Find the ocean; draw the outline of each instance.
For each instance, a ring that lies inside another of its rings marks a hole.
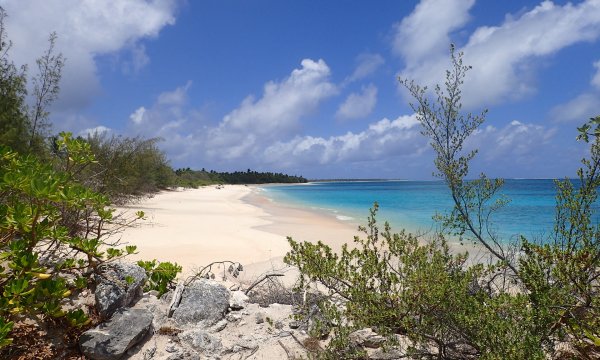
[[[339,220],[365,225],[369,210],[375,201],[379,204],[380,210],[377,218],[380,223],[388,221],[394,230],[398,231],[403,228],[411,232],[422,232],[431,230],[436,225],[432,217],[437,213],[448,213],[452,208],[452,201],[450,193],[444,182],[440,181],[357,181],[313,182],[305,184],[266,186],[262,188],[266,196],[275,200],[294,204],[298,206],[334,214]],[[554,221],[556,188],[553,180],[543,179],[506,180],[500,192],[511,201],[491,218],[502,241],[508,241],[520,235],[537,240],[543,239],[552,233]]]

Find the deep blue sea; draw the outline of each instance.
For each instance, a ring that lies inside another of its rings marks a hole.
[[[298,185],[280,185],[263,187],[265,195],[277,201],[282,201],[322,211],[330,212],[342,220],[365,225],[369,209],[376,200],[380,206],[378,222],[388,221],[392,226],[392,230],[406,229],[413,232],[430,230],[435,225],[432,217],[436,212],[443,213],[452,210],[452,200],[447,186],[441,181],[351,181],[347,182],[316,182]],[[510,202],[496,213],[492,219],[497,226],[497,231],[505,242],[515,235],[521,234],[531,239],[539,239],[550,234],[553,230],[556,192],[554,180],[507,180],[500,193],[507,196]]]

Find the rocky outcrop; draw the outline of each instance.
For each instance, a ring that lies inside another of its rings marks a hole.
[[[227,288],[213,280],[200,279],[195,281],[187,286],[184,290],[181,296],[181,300],[176,308],[173,310],[172,317],[178,325],[200,325],[206,327],[212,326],[221,320],[225,318],[229,307],[230,292]]]
[[[151,328],[153,317],[152,313],[146,309],[120,309],[113,314],[111,319],[93,329],[87,331],[82,334],[80,338],[80,349],[86,357],[96,360],[105,360],[120,359],[129,349],[135,345],[146,336]]]
[[[268,359],[305,358],[308,352],[302,343],[309,337],[304,329],[298,329],[291,320],[292,306],[275,304],[264,307],[248,302],[248,297],[241,291],[230,291],[219,281],[200,279],[186,285],[180,283],[177,289],[158,298],[156,291],[145,293],[139,298],[145,277],[141,268],[126,264],[119,264],[103,269],[95,296],[97,306],[108,320],[95,328],[87,331],[80,337],[80,347],[86,358],[105,360],[112,359],[159,360],[234,359],[244,358],[253,359]]]
[[[229,302],[229,306],[231,310],[239,310],[243,309],[246,305],[249,299],[249,297],[242,291],[237,290],[239,291],[235,291],[231,292],[231,296]]]
[[[378,348],[383,345],[386,340],[383,336],[377,334],[370,328],[367,328],[359,330],[353,332],[349,335],[350,341],[355,345],[363,347],[374,348]]]
[[[145,270],[136,264],[119,263],[105,265],[100,269],[100,273],[96,275],[96,281],[97,285],[95,293],[96,309],[103,318],[109,318],[117,309],[129,306],[143,294],[143,286],[146,280],[146,275]]]

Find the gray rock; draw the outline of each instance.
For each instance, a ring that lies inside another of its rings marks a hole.
[[[119,359],[131,348],[144,338],[151,328],[153,316],[151,312],[145,309],[118,309],[110,320],[94,328],[83,333],[80,338],[80,348],[83,354],[90,359],[99,360],[106,360]]]
[[[293,320],[294,321],[290,321],[289,326],[292,329],[298,329],[300,326],[301,325],[300,322]]]
[[[215,354],[219,353],[222,349],[222,344],[220,339],[211,335],[207,332],[203,330],[199,329],[194,329],[183,332],[179,337],[182,341],[186,343],[194,349],[208,355]]]
[[[377,334],[370,328],[363,329],[352,332],[349,336],[350,341],[356,345],[364,347],[374,348],[378,348],[384,343],[386,339],[382,336]]]
[[[212,333],[220,332],[225,329],[226,325],[227,327],[228,321],[225,319],[223,319],[216,323],[210,330]]]
[[[257,312],[255,315],[255,323],[258,324],[264,323],[265,319],[265,314],[262,312]]]
[[[201,279],[194,282],[187,286],[183,292],[179,305],[173,312],[172,318],[178,323],[182,325],[191,324],[199,324],[206,327],[213,325],[224,318],[229,307],[229,290],[222,285],[210,280]]]
[[[394,360],[405,359],[406,357],[406,352],[402,351],[398,349],[393,348],[385,351],[382,349],[378,349],[369,355],[368,358],[374,360]]]
[[[230,313],[226,315],[226,320],[230,322],[236,322],[241,320],[242,319],[242,315],[239,313]]]
[[[231,310],[240,310],[244,308],[245,308],[246,304],[249,299],[249,297],[242,291],[235,291],[231,293],[230,302],[230,306]]]
[[[143,286],[147,278],[145,270],[136,264],[118,263],[104,265],[100,270],[100,274],[95,274],[97,286],[95,294],[96,308],[103,318],[108,318],[119,308],[128,306],[143,295]]]

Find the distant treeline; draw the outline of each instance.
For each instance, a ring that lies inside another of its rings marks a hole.
[[[278,183],[304,183],[308,180],[301,176],[294,176],[281,173],[265,172],[259,172],[248,169],[247,171],[225,172],[217,172],[213,170],[208,171],[204,169],[198,170],[193,170],[188,167],[175,170],[178,185],[186,187],[194,187],[211,184],[255,184]]]

